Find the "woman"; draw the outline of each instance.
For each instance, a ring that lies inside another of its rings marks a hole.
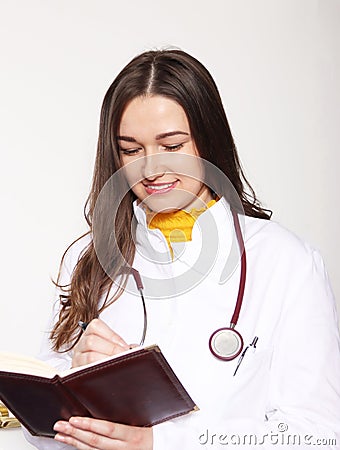
[[[149,51],[133,59],[114,80],[105,97],[101,115],[98,148],[87,216],[90,232],[71,245],[64,255],[58,282],[61,296],[55,303],[51,339],[45,343],[42,358],[62,369],[80,366],[123,351],[138,343],[145,331],[145,344],[157,343],[201,411],[149,428],[139,428],[87,418],[73,418],[68,422],[56,422],[56,440],[27,437],[37,448],[120,449],[193,449],[208,445],[260,445],[264,448],[287,444],[290,434],[300,441],[300,447],[311,445],[318,439],[328,439],[326,448],[334,448],[332,439],[340,438],[340,360],[335,305],[322,260],[317,251],[269,219],[271,214],[261,207],[243,173],[217,88],[208,71],[194,58],[181,50]],[[143,329],[143,309],[129,275],[121,268],[132,267],[140,272],[145,288],[148,329]],[[236,345],[231,356],[219,347],[217,330],[228,327],[231,321]],[[244,293],[239,319],[235,318],[235,302]],[[245,259],[240,262],[235,253],[237,241]],[[78,326],[79,320],[90,324],[82,335]],[[240,363],[242,339],[247,350]],[[241,223],[243,241],[237,234],[237,223]]]

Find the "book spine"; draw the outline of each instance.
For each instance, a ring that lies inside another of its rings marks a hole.
[[[91,413],[89,411],[83,404],[75,394],[63,383],[63,380],[58,374],[55,378],[57,388],[61,391],[64,398],[67,399],[69,407],[69,412],[68,416],[66,420],[73,416],[92,417]]]

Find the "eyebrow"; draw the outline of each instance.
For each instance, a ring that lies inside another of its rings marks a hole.
[[[178,135],[184,135],[189,136],[189,133],[177,130],[176,131],[172,131],[163,133],[156,135],[155,139],[158,140],[164,139],[164,138],[173,136]],[[128,136],[117,136],[116,139],[128,142],[133,142],[133,143],[137,142],[135,138]]]

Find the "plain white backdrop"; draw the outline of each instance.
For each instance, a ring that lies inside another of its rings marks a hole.
[[[340,2],[336,0],[204,0],[170,1],[48,0],[12,1],[0,0],[0,81],[1,253],[0,350],[37,354],[53,296],[51,277],[56,277],[61,256],[67,245],[87,229],[82,209],[89,191],[95,154],[100,106],[106,90],[117,73],[133,56],[147,49],[176,46],[194,55],[210,70],[218,85],[246,174],[264,205],[275,211],[273,218],[318,248],[324,257],[336,295],[340,299],[340,283],[338,258],[340,221],[338,196],[339,191],[340,93]]]

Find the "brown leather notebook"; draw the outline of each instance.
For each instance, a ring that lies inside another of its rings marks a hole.
[[[54,423],[61,419],[67,420],[72,416],[87,416],[135,426],[151,426],[198,409],[166,360],[158,346],[133,349],[125,353],[102,361],[65,372],[59,375],[54,371],[42,376],[38,374],[43,370],[29,368],[25,373],[13,364],[10,354],[0,354],[0,399],[28,430],[34,435],[52,437],[56,434],[53,430]]]

